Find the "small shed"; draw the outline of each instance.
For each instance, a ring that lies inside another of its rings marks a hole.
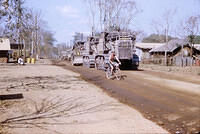
[[[10,42],[8,38],[6,38],[0,37],[0,63],[7,63],[9,59],[9,51],[11,50],[10,47]]]

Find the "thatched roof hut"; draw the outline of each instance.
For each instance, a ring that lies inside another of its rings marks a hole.
[[[172,40],[170,41],[166,44],[159,47],[153,48],[154,49],[150,50],[150,53],[163,53],[167,52],[168,53],[172,53],[178,49],[182,47],[189,46],[189,42],[187,40],[175,39],[176,40]]]

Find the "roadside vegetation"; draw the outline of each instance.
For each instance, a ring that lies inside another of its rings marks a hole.
[[[62,46],[66,46],[66,44],[62,43],[55,45],[56,44],[56,40],[54,36],[54,32],[48,27],[48,23],[44,20],[42,18],[43,15],[41,11],[26,7],[26,0],[1,0],[0,3],[0,37],[7,37],[9,38],[11,42],[13,42],[21,44],[25,44],[26,48],[24,48],[28,51],[30,51],[33,57],[55,58],[57,58],[59,52],[57,52],[63,48]]]

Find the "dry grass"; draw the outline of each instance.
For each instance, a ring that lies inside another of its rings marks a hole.
[[[5,134],[5,127],[4,129],[1,123],[0,124],[0,134]],[[1,110],[2,104],[0,100],[0,112]]]
[[[182,73],[190,75],[200,75],[200,67],[198,66],[189,66],[185,67],[173,66],[164,66],[160,65],[148,64],[140,64],[140,68],[145,69],[159,71],[169,72],[178,73],[176,74]]]
[[[1,124],[0,127],[0,134],[4,133],[2,132],[3,130]]]

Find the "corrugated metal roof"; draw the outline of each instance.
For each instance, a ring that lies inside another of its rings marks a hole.
[[[172,40],[168,42],[169,43],[162,46],[158,47],[151,50],[149,51],[152,52],[166,52],[164,51],[168,52],[172,52],[177,48],[183,45],[183,46],[188,44],[188,41],[187,40],[175,39],[176,40]]]
[[[137,48],[150,49],[162,46],[166,43],[137,43],[139,42],[135,43],[135,45]]]
[[[10,50],[10,42],[8,38],[0,38],[0,50]]]

